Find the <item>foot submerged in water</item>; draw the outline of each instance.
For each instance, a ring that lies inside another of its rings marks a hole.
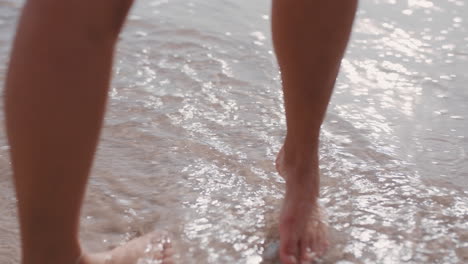
[[[154,232],[134,239],[123,245],[111,250],[110,251],[96,254],[84,254],[77,262],[77,264],[174,264],[172,248],[171,247],[171,243],[167,236]]]
[[[286,170],[284,164],[284,152],[282,148],[276,161],[276,168],[278,172],[287,182],[287,188],[281,211],[279,228],[280,238],[280,246],[279,253],[282,264],[293,264],[312,263],[318,258],[324,254],[329,245],[328,241],[327,226],[324,222],[324,216],[322,211],[317,202],[317,197],[312,197],[311,194],[315,193],[314,188],[317,189],[317,186],[313,186],[313,180],[309,185],[302,182],[298,182],[287,174],[291,170]],[[311,177],[318,177],[319,169],[310,170],[310,173],[317,173],[317,175],[311,175]]]

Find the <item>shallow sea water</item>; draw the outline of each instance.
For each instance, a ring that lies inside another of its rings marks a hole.
[[[173,238],[181,263],[279,263],[276,253],[278,244],[277,217],[284,187],[282,179],[275,173],[273,162],[285,133],[285,121],[278,73],[270,39],[269,1],[229,0],[188,1],[184,0],[137,1],[119,42],[106,122],[89,186],[82,217],[82,238],[86,248],[102,251],[151,230],[166,230]],[[460,0],[369,0],[361,2],[352,37],[323,129],[321,149],[322,188],[321,202],[328,212],[332,246],[320,263],[467,263],[468,256],[468,3]],[[0,263],[19,263],[18,230],[4,128],[1,123],[0,146]],[[1,0],[0,5],[0,84],[4,81],[8,55],[21,1]]]

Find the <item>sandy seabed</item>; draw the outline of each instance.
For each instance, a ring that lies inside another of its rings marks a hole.
[[[275,251],[278,244],[277,215],[283,192],[283,182],[274,170],[273,161],[284,136],[284,121],[279,78],[270,40],[269,1],[214,1],[159,0],[161,1],[138,1],[129,18],[118,47],[106,123],[89,186],[82,217],[82,238],[87,249],[102,250],[154,229],[166,229],[173,237],[182,263],[279,263]],[[322,187],[321,202],[328,211],[332,245],[322,263],[462,263],[468,261],[468,115],[468,7],[464,1],[407,1],[373,0],[361,2],[353,34],[323,129],[321,151]],[[0,133],[0,263],[19,264],[19,239],[7,144],[4,133]],[[8,53],[22,1],[4,0],[0,4],[0,82],[4,82]]]

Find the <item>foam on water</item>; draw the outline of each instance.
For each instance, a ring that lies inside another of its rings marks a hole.
[[[274,172],[273,161],[283,139],[285,123],[278,72],[270,41],[268,1],[214,1],[157,0],[137,2],[119,44],[106,124],[86,199],[82,221],[82,237],[86,247],[95,250],[102,250],[154,229],[165,229],[171,234],[182,263],[279,263],[276,253],[278,244],[277,217],[285,182]],[[417,1],[372,0],[362,1],[349,47],[323,129],[321,151],[322,186],[321,201],[328,213],[332,245],[322,263],[461,263],[468,260],[468,142],[466,136],[468,125],[468,73],[468,7],[463,0]],[[0,263],[15,263],[19,262],[18,231],[5,136],[0,136]],[[0,82],[4,79],[8,52],[20,4],[19,0],[0,1]]]

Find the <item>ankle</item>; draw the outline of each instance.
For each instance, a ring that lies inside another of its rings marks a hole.
[[[302,176],[304,177],[298,176],[300,177],[289,177],[286,181],[286,197],[292,199],[299,200],[304,199],[304,200],[316,202],[319,197],[319,176]]]
[[[307,157],[303,156],[299,157],[295,156],[287,158],[285,152],[283,157],[278,159],[281,164],[281,173],[284,177],[286,181],[286,192],[287,196],[297,197],[309,200],[316,200],[319,195],[320,175],[318,157],[315,153]]]
[[[42,244],[34,245],[23,245],[22,264],[61,264],[66,263],[75,264],[79,259],[82,253],[80,246],[78,244],[71,246],[66,246],[66,244],[60,244],[46,243],[48,242],[45,237]]]
[[[309,152],[297,151],[290,148],[285,144],[278,155],[277,161],[277,167],[280,171],[279,170],[280,174],[284,174],[286,181],[294,183],[298,181],[301,182],[315,182],[314,178],[319,177],[319,160],[318,153],[314,151]]]
[[[286,168],[292,168],[304,170],[308,170],[312,168],[318,168],[319,155],[318,154],[318,141],[310,142],[302,142],[298,143],[291,140],[287,138],[284,144],[282,149],[284,153],[283,161]]]

